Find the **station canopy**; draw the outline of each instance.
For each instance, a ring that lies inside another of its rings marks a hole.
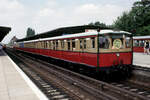
[[[11,28],[9,27],[0,26],[0,43],[2,41],[5,36],[9,33],[10,30],[11,32]]]
[[[47,32],[41,33],[37,35],[32,36],[30,37],[17,40],[17,42],[25,41],[39,39],[51,37],[59,36],[67,34],[74,34],[78,33],[85,32],[85,29],[109,29],[105,27],[101,27],[92,25],[84,25],[82,26],[78,26],[68,27],[64,27],[53,30]]]

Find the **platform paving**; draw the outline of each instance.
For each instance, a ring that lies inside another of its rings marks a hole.
[[[2,51],[0,51],[0,100],[47,100],[44,98],[40,98],[40,96],[37,96],[41,94],[35,93],[37,92],[33,90],[29,85],[30,81],[29,84],[24,78],[18,71],[15,67],[17,67],[12,62],[8,56]],[[36,88],[35,86],[34,88]]]
[[[134,53],[133,56],[133,64],[136,65],[142,66],[145,67],[149,67],[150,69],[150,55],[149,55],[142,53]]]

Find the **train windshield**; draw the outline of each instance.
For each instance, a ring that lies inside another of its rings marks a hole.
[[[131,49],[132,45],[132,37],[130,35],[120,34],[109,34],[101,36],[99,38],[99,44],[98,42],[100,50],[101,51],[106,50],[104,51],[109,50],[110,51],[111,49],[112,51],[117,49],[117,51],[120,50],[122,51],[129,48]]]
[[[128,36],[126,36],[125,39],[125,48],[131,48],[132,46],[132,38]]]
[[[112,49],[122,49],[124,47],[123,44],[123,40],[124,40],[122,35],[114,35],[110,36],[110,37],[112,41]]]
[[[99,47],[101,48],[108,49],[110,44],[109,37],[99,37]]]

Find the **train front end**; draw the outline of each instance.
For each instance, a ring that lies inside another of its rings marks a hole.
[[[101,31],[99,32],[98,33],[98,41],[97,39],[98,46],[97,53],[98,51],[97,58],[97,70],[100,71],[107,73],[107,74],[115,72],[120,72],[125,74],[128,75],[131,73],[133,58],[133,49],[132,42],[133,44],[132,34],[127,32],[122,31],[118,31],[106,32]]]

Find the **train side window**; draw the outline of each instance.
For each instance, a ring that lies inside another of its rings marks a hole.
[[[39,48],[41,48],[41,41],[39,41]]]
[[[31,44],[29,42],[29,48],[31,48]]]
[[[139,40],[134,40],[134,46],[137,47],[139,46]]]
[[[58,49],[58,40],[56,40],[56,49]]]
[[[141,46],[139,47],[144,47],[144,42],[145,41],[141,40],[139,45]]]
[[[75,39],[72,39],[72,49],[75,49]]]
[[[48,48],[48,41],[46,41],[46,48]]]
[[[49,41],[49,49],[51,49],[51,41]]]
[[[42,43],[42,48],[44,48],[44,40]]]
[[[49,48],[49,44],[48,46],[49,42],[49,41],[46,42],[47,49]]]
[[[137,40],[137,45],[139,48],[139,40]]]
[[[53,50],[55,50],[55,41],[53,41]]]
[[[83,47],[82,40],[80,40],[80,49],[84,48]]]
[[[43,48],[43,42],[41,40],[41,48]]]
[[[86,39],[84,39],[84,49],[86,49]]]
[[[42,44],[43,42],[43,48],[45,48],[45,42],[43,40]]]
[[[46,41],[42,42],[44,43],[44,50],[46,47]]]
[[[37,40],[37,48],[39,48],[39,42]]]
[[[61,40],[61,48],[64,48],[64,40]]]
[[[46,41],[42,42],[44,43],[44,50],[46,47]]]
[[[33,48],[33,41],[31,44],[31,48]]]
[[[50,41],[50,49],[53,49],[53,41]]]
[[[40,40],[40,48],[42,48],[42,42]]]
[[[30,43],[30,49],[32,47],[32,43],[30,41],[29,45]]]
[[[45,42],[43,40],[43,48],[45,48]]]
[[[39,48],[39,42],[37,40],[37,48]]]
[[[95,38],[93,37],[91,38],[92,44],[92,48],[95,48]]]
[[[67,41],[68,49],[69,51],[70,49],[70,40]]]
[[[29,41],[29,48],[31,48],[31,43]]]
[[[35,42],[35,48],[37,48],[37,42]]]
[[[45,48],[47,48],[47,41],[45,41]]]

